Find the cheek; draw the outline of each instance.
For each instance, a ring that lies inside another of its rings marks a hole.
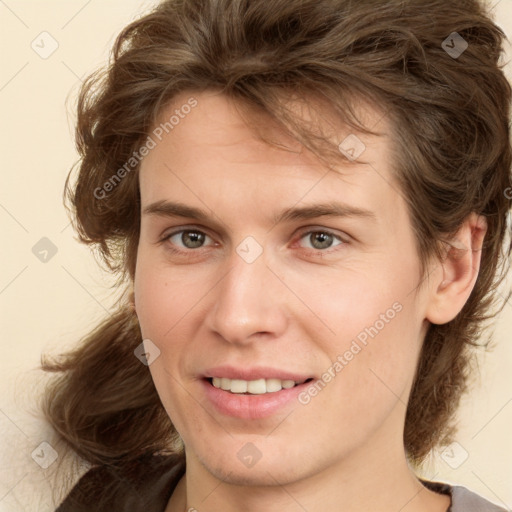
[[[135,291],[135,305],[143,337],[153,340],[160,339],[166,328],[167,320],[163,313],[166,308],[165,304],[166,292],[167,287],[165,281],[160,282],[149,272],[139,272],[136,276],[134,287]]]
[[[170,334],[181,319],[185,317],[187,312],[191,311],[198,300],[197,293],[197,283],[188,282],[190,278],[185,282],[180,275],[180,269],[173,270],[170,274],[168,266],[160,260],[156,260],[143,250],[139,250],[134,283],[135,299],[135,305],[143,337],[158,340],[165,340]]]
[[[334,436],[338,438],[341,446],[350,438],[355,445],[362,444],[383,425],[387,425],[389,432],[400,432],[400,425],[406,410],[406,406],[415,371],[419,347],[414,338],[416,331],[415,323],[410,320],[414,312],[409,302],[397,306],[398,312],[391,308],[387,324],[383,319],[376,321],[374,316],[359,315],[357,319],[344,323],[348,333],[338,336],[336,347],[330,347],[331,366],[325,368],[321,379],[326,385],[320,384],[301,397],[307,415],[319,426],[318,430],[325,430],[326,438],[330,444]],[[386,310],[378,307],[376,302],[376,310],[385,314]],[[344,327],[340,322],[339,326],[340,332]]]
[[[186,323],[187,314],[197,302],[197,297],[190,291],[194,287],[186,286],[173,274],[174,280],[169,274],[169,270],[145,255],[142,249],[138,258],[134,284],[136,309],[143,338],[152,340],[160,350],[160,355],[149,367],[157,391],[164,407],[183,440],[187,442],[187,432],[200,422],[195,409],[186,406],[190,399],[190,391],[185,390],[186,382],[180,373],[186,352],[188,338],[182,330]]]
[[[406,397],[412,383],[421,346],[423,318],[421,314],[421,304],[413,292],[413,285],[418,279],[418,269],[415,262],[404,262],[392,266],[383,262],[372,271],[348,273],[336,285],[326,280],[313,294],[309,289],[308,299],[312,309],[320,312],[319,316],[329,329],[324,329],[326,336],[315,337],[313,324],[309,324],[310,337],[317,340],[324,352],[328,354],[331,363],[324,368],[324,380],[329,382],[325,387],[332,388],[335,403],[343,406],[342,421],[351,416],[367,416],[370,410],[375,412],[377,418],[399,400],[407,403]],[[322,394],[325,405],[322,410],[329,410],[330,393],[321,391],[317,394]],[[301,293],[306,294],[305,287]]]
[[[340,272],[333,279],[333,275],[317,275],[314,280],[297,277],[290,281],[290,286],[298,296],[304,298],[308,311],[303,310],[301,315],[296,314],[295,320],[317,340],[324,345],[332,359],[350,348],[352,341],[358,341],[362,346],[381,339],[386,340],[385,346],[392,345],[416,331],[421,324],[416,310],[418,305],[414,301],[410,283],[414,282],[414,269],[403,280],[386,277],[399,275],[398,270],[386,268],[384,264],[378,264],[374,273],[368,269]]]

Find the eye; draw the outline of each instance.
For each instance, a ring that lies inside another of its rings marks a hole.
[[[187,229],[183,230],[180,230],[167,235],[163,238],[163,241],[170,241],[172,245],[173,245],[187,249],[196,249],[202,247],[206,239],[212,239],[207,235],[199,230],[193,229]]]
[[[301,235],[300,240],[304,239],[310,244],[305,247],[311,249],[323,251],[332,247],[335,247],[344,243],[340,236],[334,234],[328,231],[322,230],[317,230],[313,231],[309,231]],[[335,245],[332,243],[337,241]]]
[[[201,249],[207,245],[206,240],[213,242],[212,238],[205,233],[197,229],[180,229],[164,236],[161,241],[169,243],[171,250],[178,252],[187,252],[187,250]],[[299,241],[305,240],[305,244],[299,242],[299,246],[303,248],[326,253],[332,248],[346,243],[340,236],[324,229],[319,229],[315,230],[311,230],[300,235]]]

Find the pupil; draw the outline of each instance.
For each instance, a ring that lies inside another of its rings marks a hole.
[[[185,231],[182,236],[182,240],[185,246],[195,248],[201,246],[204,241],[204,235],[201,233],[190,231]]]
[[[320,249],[329,247],[329,246],[332,241],[332,235],[331,235],[327,233],[315,233],[311,235],[312,237],[312,245],[316,248]],[[321,242],[319,243],[321,244],[316,244],[317,241]],[[319,245],[321,246],[316,246]]]

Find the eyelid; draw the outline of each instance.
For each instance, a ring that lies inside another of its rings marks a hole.
[[[299,234],[300,238],[312,233],[322,232],[327,233],[337,238],[346,243],[348,241],[343,239],[343,236],[331,229],[319,226],[308,226],[303,228],[299,231],[300,235]],[[172,236],[181,232],[186,231],[196,231],[206,235],[213,239],[214,237],[211,236],[206,228],[195,226],[179,226],[179,228],[172,230],[169,232],[166,231],[165,234],[160,237],[160,241],[166,240]],[[348,238],[347,234],[344,236]]]
[[[305,230],[299,232],[294,245],[298,244],[305,237],[314,233],[323,233],[328,234],[337,239],[340,243],[332,247],[327,248],[323,250],[307,247],[302,247],[302,249],[306,251],[315,255],[325,255],[340,250],[339,247],[348,243],[348,235],[343,236],[331,229],[318,226],[314,227],[309,226],[308,228],[304,228]]]
[[[215,238],[209,234],[207,229],[202,227],[192,226],[180,226],[173,229],[171,227],[169,231],[165,231],[163,235],[159,239],[158,243],[166,242],[173,236],[180,233],[188,231],[201,233],[213,240]]]
[[[349,240],[344,240],[344,238],[349,238],[349,235],[345,233],[341,234],[336,230],[329,228],[318,226],[310,226],[303,228],[299,231],[299,235],[301,238],[306,235],[313,233],[319,233],[317,232],[325,233],[329,234],[339,239],[344,242],[346,242]]]
[[[295,240],[292,244],[292,247],[298,246],[304,251],[312,256],[323,256],[341,250],[341,246],[346,245],[349,241],[350,236],[346,233],[340,234],[332,229],[320,226],[307,226],[300,229],[298,235],[294,236]],[[323,249],[317,249],[309,247],[303,247],[297,244],[305,237],[314,233],[325,233],[331,235],[341,243],[334,246]],[[214,237],[209,234],[207,229],[192,225],[185,225],[174,228],[167,232],[159,239],[158,243],[164,243],[169,241],[171,237],[186,231],[197,232],[202,234],[214,241],[214,245],[218,245],[214,240]],[[184,254],[198,252],[210,246],[202,246],[195,249],[176,247],[169,248],[174,252]],[[174,246],[176,244],[170,244]]]

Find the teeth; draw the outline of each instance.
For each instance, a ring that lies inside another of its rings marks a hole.
[[[248,382],[246,381],[235,379],[231,381],[231,392],[236,393],[246,393],[248,388]]]
[[[259,380],[248,381],[247,384],[247,392],[253,394],[263,394],[267,392],[266,387],[266,380],[264,379],[257,379]],[[232,384],[231,392],[235,392],[233,386]]]
[[[279,391],[282,389],[282,385],[281,380],[277,379],[267,379],[266,382],[266,391],[269,392],[274,392]]]
[[[261,379],[249,381],[238,379],[233,379],[213,377],[212,382],[213,386],[220,389],[234,393],[239,394],[247,393],[252,394],[262,394],[276,392],[282,389],[289,389],[303,382],[296,382],[292,380],[268,379]]]

